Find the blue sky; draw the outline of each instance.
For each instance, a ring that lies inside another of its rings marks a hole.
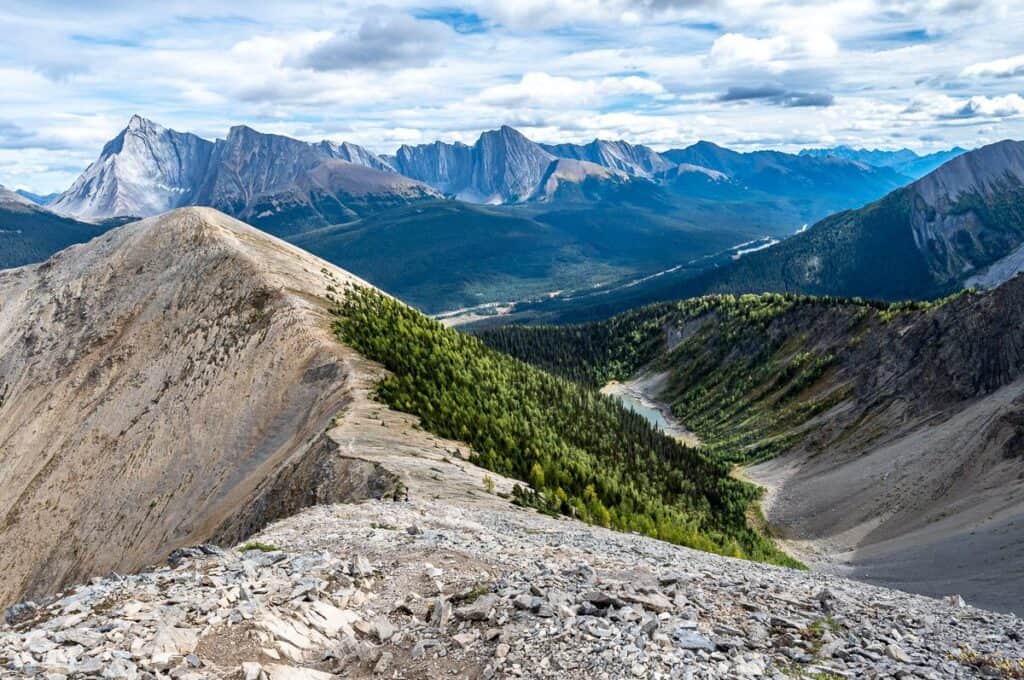
[[[235,123],[311,140],[350,140],[380,152],[435,139],[471,141],[483,130],[510,123],[539,141],[588,141],[596,137],[628,140],[666,149],[707,139],[739,149],[776,148],[787,150],[836,144],[929,151],[1024,136],[1024,8],[1009,0],[551,0],[398,1],[376,4],[312,1],[235,3],[218,0],[142,3],[119,0],[0,2],[0,70],[5,92],[0,108],[0,184],[45,192],[64,189],[136,112],[167,126],[215,139]]]

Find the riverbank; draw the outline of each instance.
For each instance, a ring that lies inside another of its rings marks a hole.
[[[632,410],[646,418],[654,426],[688,446],[697,447],[701,443],[698,437],[674,417],[668,404],[659,401],[654,397],[662,392],[668,376],[667,372],[646,374],[640,377],[623,382],[613,381],[607,384],[600,390],[602,394],[616,397]]]

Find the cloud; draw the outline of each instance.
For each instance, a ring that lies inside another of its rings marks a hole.
[[[763,85],[761,86],[732,86],[716,100],[722,102],[765,101],[787,107],[828,107],[834,103],[834,96],[828,93],[820,92],[807,92],[790,90],[780,86],[772,85]]]
[[[665,94],[665,90],[659,83],[643,77],[633,76],[583,80],[551,75],[543,72],[524,73],[519,82],[485,88],[476,99],[484,104],[507,106],[553,107],[565,105],[593,105],[612,100],[633,96],[654,97]]]
[[[748,64],[768,65],[784,60],[809,59],[822,59],[834,56],[838,51],[838,44],[829,34],[819,31],[809,31],[796,35],[777,35],[772,37],[758,38],[749,37],[740,33],[726,33],[714,40],[708,55],[709,63],[719,66],[732,66]]]
[[[1024,54],[1016,56],[973,64],[961,70],[961,76],[969,78],[988,77],[1004,78],[1024,75]]]
[[[1005,118],[1024,115],[1024,98],[1017,94],[1009,94],[1001,96],[974,96],[964,101],[959,102],[952,100],[939,114],[939,118],[950,119],[995,118]]]
[[[33,149],[62,150],[68,147],[65,141],[52,136],[42,134],[38,131],[31,131],[11,122],[0,120],[0,149],[16,150]]]
[[[425,66],[443,54],[456,33],[449,25],[437,20],[418,19],[402,14],[378,14],[366,17],[355,33],[337,33],[315,47],[300,60],[300,64],[318,71],[340,71],[354,69],[380,69],[387,70],[413,66]]]

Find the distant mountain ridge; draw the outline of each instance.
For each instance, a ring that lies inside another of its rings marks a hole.
[[[812,148],[800,150],[800,155],[821,158],[831,157],[860,162],[877,167],[886,167],[914,179],[918,179],[931,172],[946,162],[968,151],[959,146],[925,155],[920,155],[907,148],[896,150],[865,149],[865,148],[856,149],[842,145],[830,148]]]
[[[94,223],[87,223],[54,214],[17,192],[9,190],[0,185],[0,270],[16,267],[46,259],[55,252],[77,243],[86,242],[120,223],[116,220]]]
[[[233,126],[225,139],[212,142],[192,134],[173,131],[136,115],[118,136],[106,144],[97,160],[72,185],[48,206],[55,212],[89,219],[123,216],[149,217],[180,206],[201,205],[217,208],[276,234],[290,233],[298,222],[305,228],[354,219],[369,211],[439,196],[432,188],[396,174],[387,163],[365,149],[349,143],[309,143],[277,135],[264,134],[244,126]]]
[[[820,158],[772,152],[738,153],[707,142],[659,153],[643,145],[597,139],[587,144],[539,144],[508,125],[482,133],[473,145],[440,142],[400,147],[394,155],[378,155],[351,142],[306,142],[235,125],[224,139],[210,141],[189,133],[177,132],[135,115],[68,190],[55,197],[49,205],[56,212],[89,220],[124,215],[149,216],[178,206],[209,205],[280,234],[348,221],[380,209],[442,195],[471,203],[501,205],[559,200],[597,201],[609,192],[621,195],[622,184],[653,184],[683,198],[799,201],[815,217],[871,200],[910,180],[892,169],[831,157]],[[557,191],[549,180],[558,176]]]
[[[27,190],[19,189],[14,192],[41,206],[45,206],[47,205],[60,195],[57,191],[49,194],[38,194]]]
[[[784,292],[891,300],[936,299],[966,287],[993,288],[1024,271],[1024,141],[1004,140],[955,157],[928,175],[858,209],[837,212],[773,246],[720,262],[699,272],[682,267],[648,278],[638,284],[574,293],[516,305],[501,321],[562,323],[595,320],[656,301],[674,300],[713,293]]]

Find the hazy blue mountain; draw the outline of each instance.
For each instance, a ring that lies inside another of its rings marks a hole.
[[[48,194],[39,194],[29,191],[20,189],[14,192],[41,206],[46,206],[56,198],[60,194],[55,192]]]
[[[617,184],[638,180],[656,183],[683,198],[706,198],[785,203],[802,219],[792,225],[792,230],[837,210],[858,206],[909,182],[909,178],[889,169],[837,158],[814,158],[769,151],[740,153],[706,142],[660,153],[644,146],[621,141],[595,140],[587,144],[539,144],[532,141],[507,125],[498,130],[483,133],[474,145],[437,143],[401,147],[393,157],[384,157],[398,172],[426,183],[445,194],[471,203],[506,204],[553,199],[552,192],[540,184],[552,175],[561,175],[562,192],[555,192],[554,199],[602,196],[604,191],[595,187],[599,172],[580,170],[587,166],[551,165],[561,159],[600,166],[619,174],[603,176]],[[589,188],[567,186],[573,182],[590,184]]]
[[[965,148],[955,147],[948,150],[936,152],[922,156],[907,148],[892,151],[875,149],[855,149],[848,146],[839,146],[830,148],[803,149],[799,155],[822,158],[832,157],[859,162],[878,167],[886,167],[916,180],[929,173],[948,161],[966,152]]]
[[[861,208],[832,214],[804,231],[770,247],[717,260],[707,267],[686,266],[634,285],[617,285],[519,305],[505,320],[561,322],[597,319],[654,301],[684,298],[709,293],[790,292],[896,300],[937,298],[965,287],[995,287],[1024,269],[1024,142],[1004,141],[960,155],[923,178]]]
[[[825,213],[862,204],[878,198],[888,192],[909,182],[909,178],[889,168],[879,168],[858,162],[832,157],[801,156],[774,151],[737,152],[706,141],[701,141],[689,147],[662,152],[662,156],[676,163],[684,163],[721,172],[737,183],[751,190],[774,196],[807,201],[813,201],[830,208]]]

